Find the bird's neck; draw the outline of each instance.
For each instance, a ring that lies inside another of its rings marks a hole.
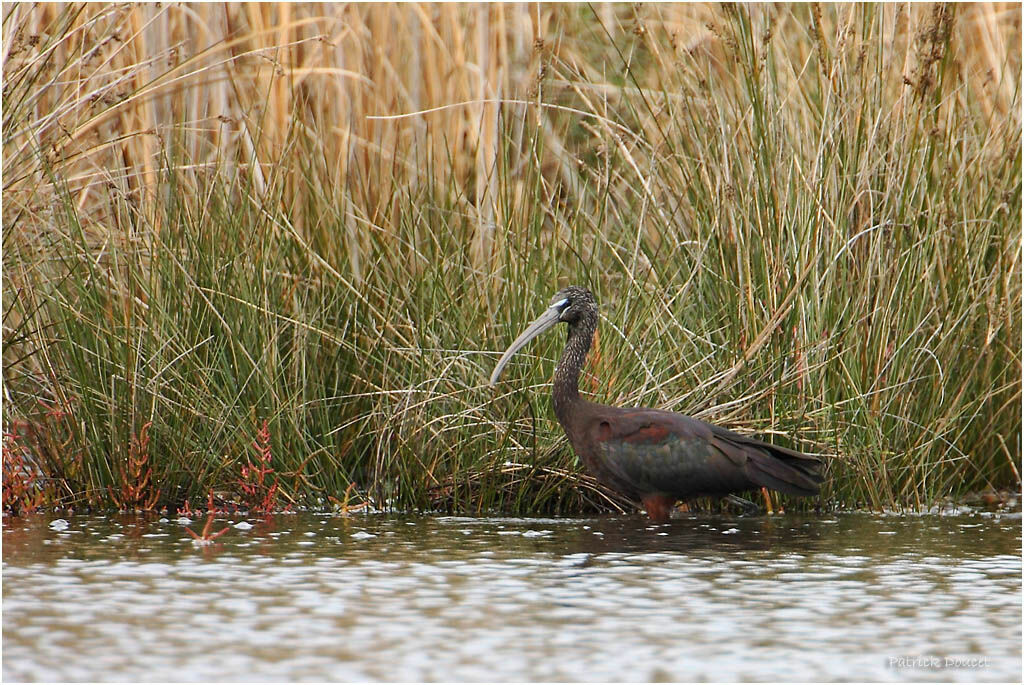
[[[581,371],[587,354],[592,344],[597,324],[597,314],[593,313],[587,315],[569,326],[567,342],[555,372],[553,388],[553,402],[556,415],[563,427],[567,427],[572,408],[579,400],[578,384]]]

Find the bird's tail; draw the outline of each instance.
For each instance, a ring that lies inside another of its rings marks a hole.
[[[736,448],[740,449],[746,457],[746,468],[748,476],[755,484],[787,494],[809,496],[818,494],[820,483],[824,480],[821,474],[822,462],[819,458],[744,436],[733,434],[725,438]]]
[[[816,458],[803,455],[796,457],[780,453],[775,450],[751,449],[748,453],[748,463],[750,474],[755,481],[764,486],[786,494],[809,496],[818,494],[820,483],[824,480],[820,472],[822,462]]]

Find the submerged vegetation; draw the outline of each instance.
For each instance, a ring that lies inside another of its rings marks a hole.
[[[558,288],[574,282],[594,290],[604,315],[581,389],[604,403],[670,408],[828,458],[823,506],[925,507],[944,497],[1018,484],[1021,455],[1021,10],[1019,5],[670,6],[598,5],[8,5],[3,8],[3,510],[17,512],[45,506],[149,508],[326,506],[566,513],[627,506],[581,472],[550,411],[549,383],[560,340],[536,341],[495,391],[486,382],[497,356]]]

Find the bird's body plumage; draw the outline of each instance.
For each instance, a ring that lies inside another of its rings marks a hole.
[[[609,486],[636,499],[652,493],[674,495],[677,499],[721,495],[767,487],[789,494],[800,495],[816,495],[818,489],[813,470],[820,464],[815,458],[753,439],[678,413],[646,408],[628,409],[600,405],[581,400],[575,408],[575,419],[567,425],[563,424],[571,444],[588,469]]]
[[[588,290],[573,286],[557,293],[550,308],[511,345],[492,374],[492,384],[510,357],[529,340],[560,321],[569,324],[568,340],[555,374],[553,393],[555,413],[574,449],[590,473],[607,486],[643,503],[651,519],[666,521],[674,501],[702,496],[720,496],[766,487],[788,494],[807,496],[817,494],[821,463],[818,458],[767,443],[675,412],[645,408],[621,408],[592,403],[578,396],[578,378],[598,324],[596,303]]]

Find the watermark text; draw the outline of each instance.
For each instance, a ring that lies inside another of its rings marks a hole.
[[[887,658],[887,667],[895,669],[930,669],[934,670],[951,669],[984,669],[990,666],[989,657],[949,656],[937,656],[923,655],[921,656],[891,656]]]

